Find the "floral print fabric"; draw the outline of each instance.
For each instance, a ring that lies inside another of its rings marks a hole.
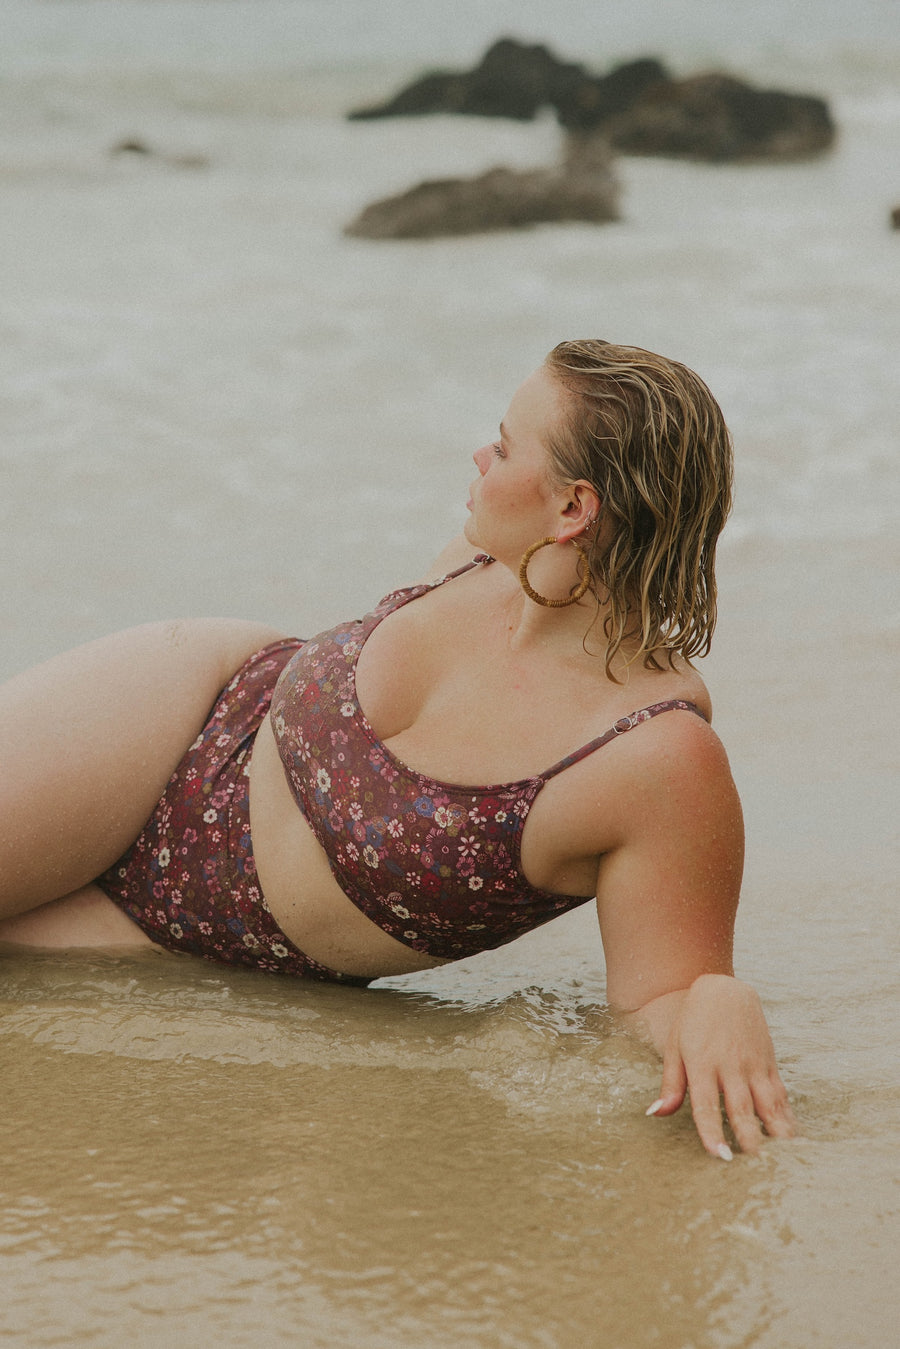
[[[150,821],[131,849],[97,881],[103,890],[157,945],[224,963],[313,979],[365,985],[369,980],[341,975],[310,959],[285,936],[268,910],[257,879],[250,836],[248,770],[253,739],[269,708],[273,688],[283,667],[304,644],[297,639],[272,644],[246,662],[220,695],[204,728],[176,770]]]
[[[269,912],[256,875],[249,825],[249,762],[255,734],[270,709],[281,758],[299,806],[324,849],[340,887],[365,915],[401,943],[437,958],[455,959],[498,946],[593,897],[554,894],[531,886],[521,873],[521,837],[532,803],[547,780],[623,732],[672,707],[698,712],[692,704],[676,700],[640,710],[536,777],[493,787],[462,786],[431,780],[400,763],[378,739],[359,706],[355,685],[356,660],[368,635],[392,611],[491,558],[482,556],[441,581],[392,592],[365,618],[336,627],[311,640],[287,639],[265,648],[247,661],[219,696],[204,727],[178,767],[152,817],[126,854],[97,883],[159,945],[219,962],[314,979],[365,985],[371,980],[343,975],[310,959],[287,938]]]
[[[461,786],[431,780],[399,762],[373,733],[358,702],[355,683],[356,660],[369,634],[393,611],[476,566],[493,560],[482,555],[441,581],[392,592],[365,618],[330,629],[307,642],[286,666],[276,686],[271,713],[276,740],[296,800],[327,855],[340,889],[380,928],[409,947],[437,958],[456,959],[501,945],[594,897],[553,894],[530,885],[522,874],[520,856],[522,832],[532,804],[545,781],[614,736],[675,703],[645,709],[537,777],[495,786]]]

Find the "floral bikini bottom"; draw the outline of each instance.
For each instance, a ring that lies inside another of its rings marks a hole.
[[[219,696],[204,727],[177,768],[145,829],[126,854],[96,881],[99,886],[156,944],[174,952],[185,952],[215,961],[310,979],[365,986],[372,980],[338,973],[304,955],[280,930],[267,906],[256,875],[249,825],[249,763],[254,737],[268,712],[278,674],[303,645],[302,639],[286,639],[268,646],[248,659]]]

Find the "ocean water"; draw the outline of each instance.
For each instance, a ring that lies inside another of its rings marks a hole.
[[[900,236],[888,223],[900,195],[900,32],[894,0],[856,4],[594,3],[269,0],[0,0],[0,677],[100,632],[158,616],[228,612],[312,632],[413,578],[463,522],[471,452],[492,433],[513,389],[560,337],[596,335],[658,349],[694,365],[719,396],[736,438],[737,504],[720,552],[721,621],[706,673],[748,820],[748,858],[736,959],[762,993],[804,1137],[720,1167],[702,1155],[687,1119],[645,1120],[659,1069],[608,1022],[597,924],[586,908],[499,952],[365,991],[307,988],[162,957],[0,956],[0,1054],[8,1144],[0,1186],[4,1284],[0,1331],[10,1345],[320,1345],[638,1349],[871,1349],[891,1342],[897,1317],[897,797]],[[349,124],[347,109],[384,97],[424,67],[470,65],[503,32],[541,42],[593,68],[652,52],[680,74],[713,67],[828,98],[840,132],[833,153],[803,164],[723,166],[621,159],[622,220],[456,240],[381,244],[344,238],[341,228],[369,201],[428,177],[553,161],[561,140],[551,117],[526,125],[446,118]],[[129,139],[151,153],[116,152]]]

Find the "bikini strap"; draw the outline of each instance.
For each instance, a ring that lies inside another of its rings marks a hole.
[[[492,563],[496,559],[485,553],[478,553],[469,561],[452,571],[425,585],[429,588],[433,589],[468,572],[478,566],[482,566]]]
[[[617,737],[633,729],[638,725],[662,713],[673,710],[683,710],[693,712],[705,721],[706,717],[699,707],[691,702],[683,700],[667,700],[649,706],[634,712],[617,720],[609,730],[564,758],[547,770],[538,776],[545,781],[585,758]]]
[[[423,581],[411,586],[402,587],[387,593],[379,602],[363,622],[371,622],[372,627],[376,626],[390,613],[423,596],[431,591],[479,566],[491,563],[495,560],[488,554],[480,553],[470,561],[433,581]]]

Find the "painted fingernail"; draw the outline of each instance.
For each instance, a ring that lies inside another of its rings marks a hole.
[[[716,1148],[716,1155],[724,1161],[729,1161],[733,1160],[733,1153],[727,1144],[723,1143]]]
[[[664,1098],[660,1098],[650,1105],[645,1112],[646,1116],[650,1116],[655,1115],[664,1103]]]

